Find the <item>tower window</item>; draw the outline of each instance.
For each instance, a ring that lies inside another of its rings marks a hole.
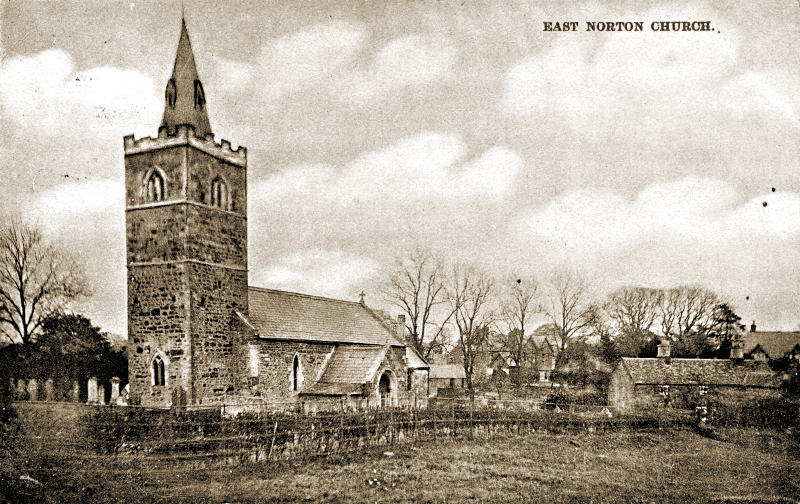
[[[162,359],[159,355],[156,355],[153,360],[152,364],[153,380],[153,386],[166,386],[165,375],[165,368],[164,363]]]
[[[165,95],[166,101],[169,107],[174,108],[176,104],[177,96],[177,90],[176,85],[174,79],[170,79],[167,84]]]
[[[228,198],[227,185],[221,177],[217,177],[212,181],[211,190],[211,205],[219,208],[226,209],[228,208]]]
[[[194,107],[202,110],[204,106],[205,102],[205,98],[203,88],[200,80],[194,80]]]
[[[154,170],[147,179],[146,184],[146,199],[148,202],[163,201],[164,197],[164,178],[159,172]]]

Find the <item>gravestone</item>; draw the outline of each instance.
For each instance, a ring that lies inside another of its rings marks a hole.
[[[54,382],[53,378],[48,378],[44,384],[44,400],[48,401],[52,401],[55,399],[54,394]]]
[[[80,400],[80,385],[78,381],[73,381],[71,396],[71,400],[76,403],[81,401]]]
[[[98,401],[97,392],[98,394],[98,386],[96,377],[89,377],[87,385],[87,404],[96,404]]]
[[[26,385],[26,382],[22,379],[18,379],[16,388],[15,393],[15,400],[27,400],[28,396]]]
[[[105,404],[105,386],[103,385],[98,385],[97,390],[97,403],[103,405]]]
[[[34,401],[38,401],[38,381],[35,379],[30,379],[27,385],[27,389],[29,400]]]
[[[112,377],[110,380],[111,385],[111,389],[110,404],[114,405],[121,403],[120,399],[120,378],[116,377]]]

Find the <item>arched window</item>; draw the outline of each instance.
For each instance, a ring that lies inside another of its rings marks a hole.
[[[298,355],[295,355],[293,360],[292,367],[292,392],[298,392],[302,385],[302,380],[303,380],[300,360]]]
[[[152,361],[153,383],[154,386],[166,386],[165,375],[165,368],[164,363],[160,355],[156,355]]]
[[[200,80],[194,80],[194,107],[202,110],[204,106],[205,100],[203,88]]]
[[[212,181],[211,188],[211,205],[219,208],[226,209],[228,208],[228,196],[227,185],[221,177],[217,177]]]
[[[145,184],[145,195],[146,201],[150,202],[163,201],[164,197],[164,179],[158,171],[154,170],[148,178]]]
[[[177,91],[174,79],[170,79],[167,84],[165,92],[165,96],[167,104],[170,108],[174,108],[176,104],[177,96]]]

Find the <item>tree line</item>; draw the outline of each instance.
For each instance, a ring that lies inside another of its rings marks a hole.
[[[478,356],[490,348],[503,348],[520,368],[530,357],[530,337],[533,330],[546,338],[552,350],[557,376],[587,366],[588,353],[613,366],[620,357],[654,357],[659,340],[671,341],[674,357],[728,357],[731,344],[744,330],[739,317],[727,302],[711,290],[697,286],[680,286],[664,289],[635,286],[621,287],[601,298],[595,295],[587,278],[575,272],[558,271],[540,280],[531,276],[517,277],[501,282],[472,264],[449,264],[428,251],[418,249],[397,259],[394,269],[382,289],[384,299],[405,314],[407,342],[427,361],[438,354],[456,355],[465,372],[468,390],[473,394]]]

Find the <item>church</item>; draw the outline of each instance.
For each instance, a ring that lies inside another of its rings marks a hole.
[[[405,341],[403,316],[393,323],[360,302],[248,286],[247,151],[243,146],[233,150],[229,141],[216,143],[210,124],[205,93],[196,66],[186,25],[183,20],[174,67],[166,86],[163,118],[156,137],[124,137],[126,203],[127,297],[130,403],[150,407],[222,405],[258,405],[290,409],[318,409],[426,405],[428,388],[428,365]]]

